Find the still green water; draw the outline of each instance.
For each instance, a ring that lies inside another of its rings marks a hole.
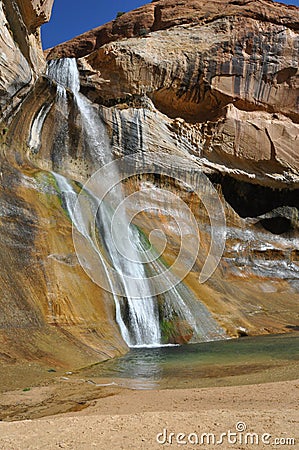
[[[83,376],[96,383],[115,383],[121,386],[133,389],[148,389],[189,388],[248,384],[289,380],[298,378],[299,372],[299,333],[292,333],[283,335],[250,337],[182,346],[155,348],[139,348],[131,349],[125,356],[97,364],[80,372]]]

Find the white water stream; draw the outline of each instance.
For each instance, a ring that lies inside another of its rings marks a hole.
[[[90,230],[92,218],[87,215],[84,207],[81,211],[75,208],[78,196],[71,181],[59,174],[53,172],[66,209],[74,226],[98,255],[99,263],[104,267],[112,293],[114,280],[110,278],[107,266],[107,256],[119,275],[125,294],[125,298],[113,294],[116,311],[116,320],[119,326],[123,338],[130,347],[156,347],[162,345],[161,330],[161,318],[170,321],[175,318],[187,323],[193,331],[193,342],[207,340],[225,338],[225,333],[212,317],[206,307],[192,295],[190,291],[181,283],[163,295],[163,317],[161,317],[161,300],[151,294],[150,286],[145,270],[145,266],[141,261],[139,253],[142,248],[142,244],[138,230],[129,224],[126,214],[122,213],[121,219],[113,224],[114,229],[112,234],[111,225],[114,207],[106,202],[100,202],[90,191],[86,197],[90,204],[89,209],[93,210],[98,231],[104,248],[100,251]],[[47,75],[58,84],[56,101],[60,109],[66,117],[66,125],[70,107],[67,92],[67,88],[73,95],[73,100],[77,106],[81,118],[82,130],[93,159],[100,167],[112,161],[112,154],[104,126],[99,116],[98,111],[87,98],[80,93],[80,84],[79,75],[75,59],[62,59],[49,62]],[[32,133],[35,142],[39,143],[39,136],[45,119],[44,108],[37,116]],[[113,205],[121,204],[123,198],[122,187],[118,187],[113,190]],[[128,246],[130,258],[126,258],[118,252],[118,248],[123,248],[128,235],[131,242]],[[165,268],[161,261],[157,260],[151,264],[151,272],[161,273]],[[111,174],[113,185],[117,183],[119,177],[118,173]],[[122,274],[127,274],[131,279],[129,283]],[[63,139],[65,146],[68,139]],[[129,234],[124,231],[129,228]],[[177,284],[175,278],[173,285]]]

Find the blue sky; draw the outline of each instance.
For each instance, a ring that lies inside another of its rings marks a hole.
[[[69,0],[54,0],[54,5],[52,15],[50,22],[42,26],[42,37],[44,49],[51,47],[91,29],[99,26],[109,21],[114,19],[118,11],[128,11],[150,2],[150,0],[110,0],[106,1],[100,0]],[[299,0],[287,0],[283,2],[299,6]]]
[[[54,5],[50,22],[42,26],[42,37],[44,49],[48,48],[65,41],[84,32],[101,25],[112,20],[116,17],[117,12],[126,12],[139,7],[151,1],[149,0],[83,0],[54,0]]]

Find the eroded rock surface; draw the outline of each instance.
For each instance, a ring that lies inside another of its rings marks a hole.
[[[80,59],[82,80],[82,90],[92,101],[109,106],[121,104],[123,108],[137,105],[148,98],[153,102],[155,109],[171,119],[181,119],[177,134],[187,135],[193,129],[192,134],[197,136],[197,153],[200,164],[255,182],[278,187],[292,182],[298,184],[298,160],[296,156],[298,145],[298,87],[298,33],[292,20],[287,21],[271,16],[276,7],[279,14],[294,13],[293,19],[297,20],[298,9],[288,9],[281,5],[264,3],[264,13],[268,19],[263,21],[253,12],[262,4],[255,2],[238,5],[238,12],[229,13],[232,4],[226,5],[227,14],[220,16],[216,13],[206,20],[201,16],[201,8],[204,3],[194,2],[193,21],[173,24],[143,36],[106,44]],[[169,2],[161,1],[154,4],[166,8]],[[67,51],[71,42],[62,47]]]
[[[53,0],[40,1],[40,0],[5,0],[0,2],[0,21],[1,25],[0,30],[1,47],[0,58],[0,117],[9,121],[38,78],[45,70],[46,65],[41,46],[39,26],[49,20],[53,2]]]
[[[0,362],[12,363],[26,361],[37,361],[47,366],[52,365],[63,368],[79,367],[123,353],[126,349],[114,320],[114,306],[109,297],[89,279],[78,263],[72,241],[72,226],[62,206],[60,196],[51,173],[52,165],[50,157],[38,166],[28,153],[31,125],[43,104],[51,104],[55,96],[55,89],[44,76],[46,69],[46,62],[41,48],[39,26],[49,19],[53,1],[22,0],[18,1],[0,1],[1,40],[0,63],[0,111],[1,115],[0,136],[0,272],[1,296],[0,340],[3,358],[0,354]]]
[[[226,251],[218,272],[205,286],[198,287],[192,274],[186,280],[232,334],[237,333],[236,323],[254,333],[278,330],[284,321],[286,330],[298,313],[296,285],[298,265],[297,233],[299,141],[298,111],[298,8],[270,2],[181,2],[175,5],[171,1],[160,0],[121,17],[108,25],[103,26],[49,51],[48,57],[77,56],[81,75],[81,89],[92,101],[101,105],[101,114],[108,128],[115,154],[134,154],[139,158],[165,168],[166,173],[171,173],[172,167],[179,167],[179,171],[173,171],[173,177],[201,168],[219,188],[225,202],[228,230]],[[149,232],[154,224],[159,227],[160,215],[140,220],[140,225]],[[199,223],[205,223],[206,218],[201,212],[198,217]],[[167,254],[170,261],[173,257],[173,249]],[[152,203],[144,197],[144,203]]]
[[[46,52],[49,58],[76,57],[80,71],[81,90],[93,103],[104,123],[115,155],[134,154],[138,164],[148,163],[166,170],[165,177],[148,176],[125,184],[128,192],[135,188],[144,193],[143,207],[158,206],[161,212],[137,215],[135,221],[146,234],[162,224],[171,241],[163,257],[171,265],[179,248],[179,236],[168,216],[180,216],[180,211],[175,202],[170,205],[169,214],[163,212],[163,205],[157,187],[166,188],[183,198],[193,211],[200,228],[202,248],[193,269],[186,278],[186,284],[232,336],[239,336],[241,330],[254,334],[292,330],[297,325],[299,292],[298,199],[299,178],[298,103],[298,49],[299,9],[268,1],[188,1],[158,0]],[[0,336],[6,359],[24,358],[80,365],[116,355],[126,349],[114,320],[115,313],[111,297],[91,281],[78,264],[72,242],[70,221],[63,208],[62,199],[51,173],[52,169],[79,183],[84,183],[97,167],[97,163],[84,144],[79,115],[71,92],[67,92],[69,137],[62,138],[57,131],[63,122],[63,113],[55,103],[56,85],[45,76],[45,60],[41,52],[37,27],[48,18],[52,2],[4,0],[0,5],[2,46],[0,55],[1,121],[1,210],[0,230],[3,321]],[[197,280],[210,243],[209,217],[193,191],[183,183],[196,183],[198,170],[203,170],[218,190],[227,218],[227,241],[221,264],[211,279],[202,286]],[[42,129],[36,128],[37,118],[45,115]],[[153,187],[152,196],[148,196],[148,187]],[[62,144],[68,138],[68,147]]]
[[[72,39],[66,43],[59,45],[48,51],[48,58],[74,57],[78,58],[87,55],[109,42],[121,39],[141,36],[147,33],[171,28],[179,25],[205,23],[210,23],[220,18],[232,16],[250,18],[275,24],[284,25],[294,30],[298,30],[299,26],[298,11],[296,7],[284,5],[265,0],[258,1],[242,0],[238,1],[218,0],[211,2],[203,0],[180,1],[175,3],[171,0],[157,0],[128,13],[123,14],[115,20]]]

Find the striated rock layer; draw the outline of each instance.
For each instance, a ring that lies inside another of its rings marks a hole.
[[[201,236],[201,251],[185,282],[232,336],[287,331],[298,325],[299,274],[298,213],[299,163],[298,126],[298,49],[299,9],[267,1],[187,1],[159,0],[124,15],[114,21],[49,50],[47,58],[76,57],[81,77],[81,90],[94,104],[105,125],[115,155],[134,154],[138,163],[155,164],[169,174],[161,177],[147,175],[126,183],[126,191],[139,190],[144,208],[159,207],[136,216],[136,224],[148,235],[153,228],[162,228],[170,239],[163,256],[168,265],[172,263],[179,249],[180,236],[169,216],[180,217],[179,204],[164,205],[156,187],[166,188],[182,198],[191,208],[199,225]],[[83,184],[98,166],[84,143],[77,111],[73,104],[72,94],[68,91],[70,136],[67,150],[54,129],[61,125],[62,112],[54,102],[56,87],[45,75],[46,62],[41,51],[38,27],[49,17],[51,2],[5,0],[0,2],[1,34],[0,72],[1,144],[0,228],[1,264],[1,358],[38,359],[58,365],[81,365],[117,355],[126,350],[115,322],[115,313],[112,298],[92,282],[78,264],[72,242],[71,224],[51,172],[56,171]],[[194,192],[179,179],[196,184],[196,172],[203,169],[218,190],[227,218],[227,242],[220,266],[208,282],[200,286],[197,279],[210,246],[209,217]],[[35,129],[36,120],[45,112],[43,129]],[[155,187],[149,197],[147,187]]]
[[[218,271],[205,285],[199,286],[196,279],[203,262],[201,255],[198,259],[198,266],[185,280],[233,336],[242,328],[252,333],[274,332],[290,329],[298,323],[298,293],[297,288],[298,266],[298,180],[299,168],[298,37],[299,9],[268,1],[184,1],[160,0],[123,15],[111,22],[47,51],[47,58],[76,57],[80,68],[82,92],[93,102],[100,105],[100,113],[107,127],[115,154],[133,154],[141,161],[152,162],[177,178],[179,172],[187,175],[188,171],[202,169],[215,184],[224,202],[228,225],[226,250]],[[172,186],[195,210],[204,242],[209,240],[203,228],[208,219],[195,199],[184,193],[184,188],[170,179],[157,181],[145,176],[145,185]],[[157,215],[139,217],[138,225],[148,232],[169,220],[161,212]],[[169,223],[168,233],[173,245],[166,249],[165,257],[170,263],[178,250],[179,237]],[[160,200],[144,197],[144,206],[158,205]],[[169,205],[173,215],[179,214],[174,205]]]
[[[298,9],[294,6],[288,6],[267,0],[254,1],[242,0],[233,1],[221,0],[208,1],[204,0],[196,0],[173,2],[173,0],[156,0],[131,12],[123,14],[115,20],[76,37],[51,49],[47,53],[49,58],[73,57],[78,58],[85,56],[98,49],[105,44],[121,39],[141,36],[151,32],[172,28],[176,26],[192,24],[208,24],[216,20],[232,16],[272,23],[278,25],[283,25],[293,30],[299,30]]]
[[[1,286],[0,303],[0,339],[1,345],[0,362],[38,361],[48,366],[79,367],[123,353],[126,349],[114,320],[114,306],[109,296],[91,281],[78,263],[72,241],[72,226],[62,206],[61,199],[51,172],[52,166],[51,157],[38,167],[28,153],[28,144],[32,122],[43,104],[54,100],[55,90],[43,75],[46,70],[46,63],[41,47],[38,27],[49,18],[53,1],[22,0],[18,1],[0,1],[1,39],[0,64],[0,252],[0,282]]]
[[[204,11],[210,7],[204,2],[180,2],[180,8],[172,8],[172,14],[184,19],[175,21],[168,20],[171,2],[162,0],[147,7],[154,7],[166,15],[159,26],[144,36],[126,39],[103,45],[80,59],[82,80],[82,90],[92,101],[109,106],[122,104],[126,107],[135,106],[146,98],[150,99],[156,109],[169,119],[180,119],[179,125],[174,125],[178,139],[190,135],[191,139],[184,140],[190,154],[195,154],[205,169],[230,174],[242,180],[274,187],[290,186],[294,189],[298,184],[298,119],[299,115],[298,92],[298,9],[266,2],[225,2],[221,3],[213,2],[207,19]],[[72,41],[52,50],[49,57],[72,53]],[[115,27],[122,17],[113,23]],[[226,12],[220,15],[219,10]]]
[[[45,71],[45,62],[41,46],[39,26],[49,19],[52,6],[53,0],[40,1],[32,0],[5,0],[0,2],[0,21],[1,25],[0,30],[1,41],[0,64],[0,117],[9,120],[34,84],[39,76]]]

